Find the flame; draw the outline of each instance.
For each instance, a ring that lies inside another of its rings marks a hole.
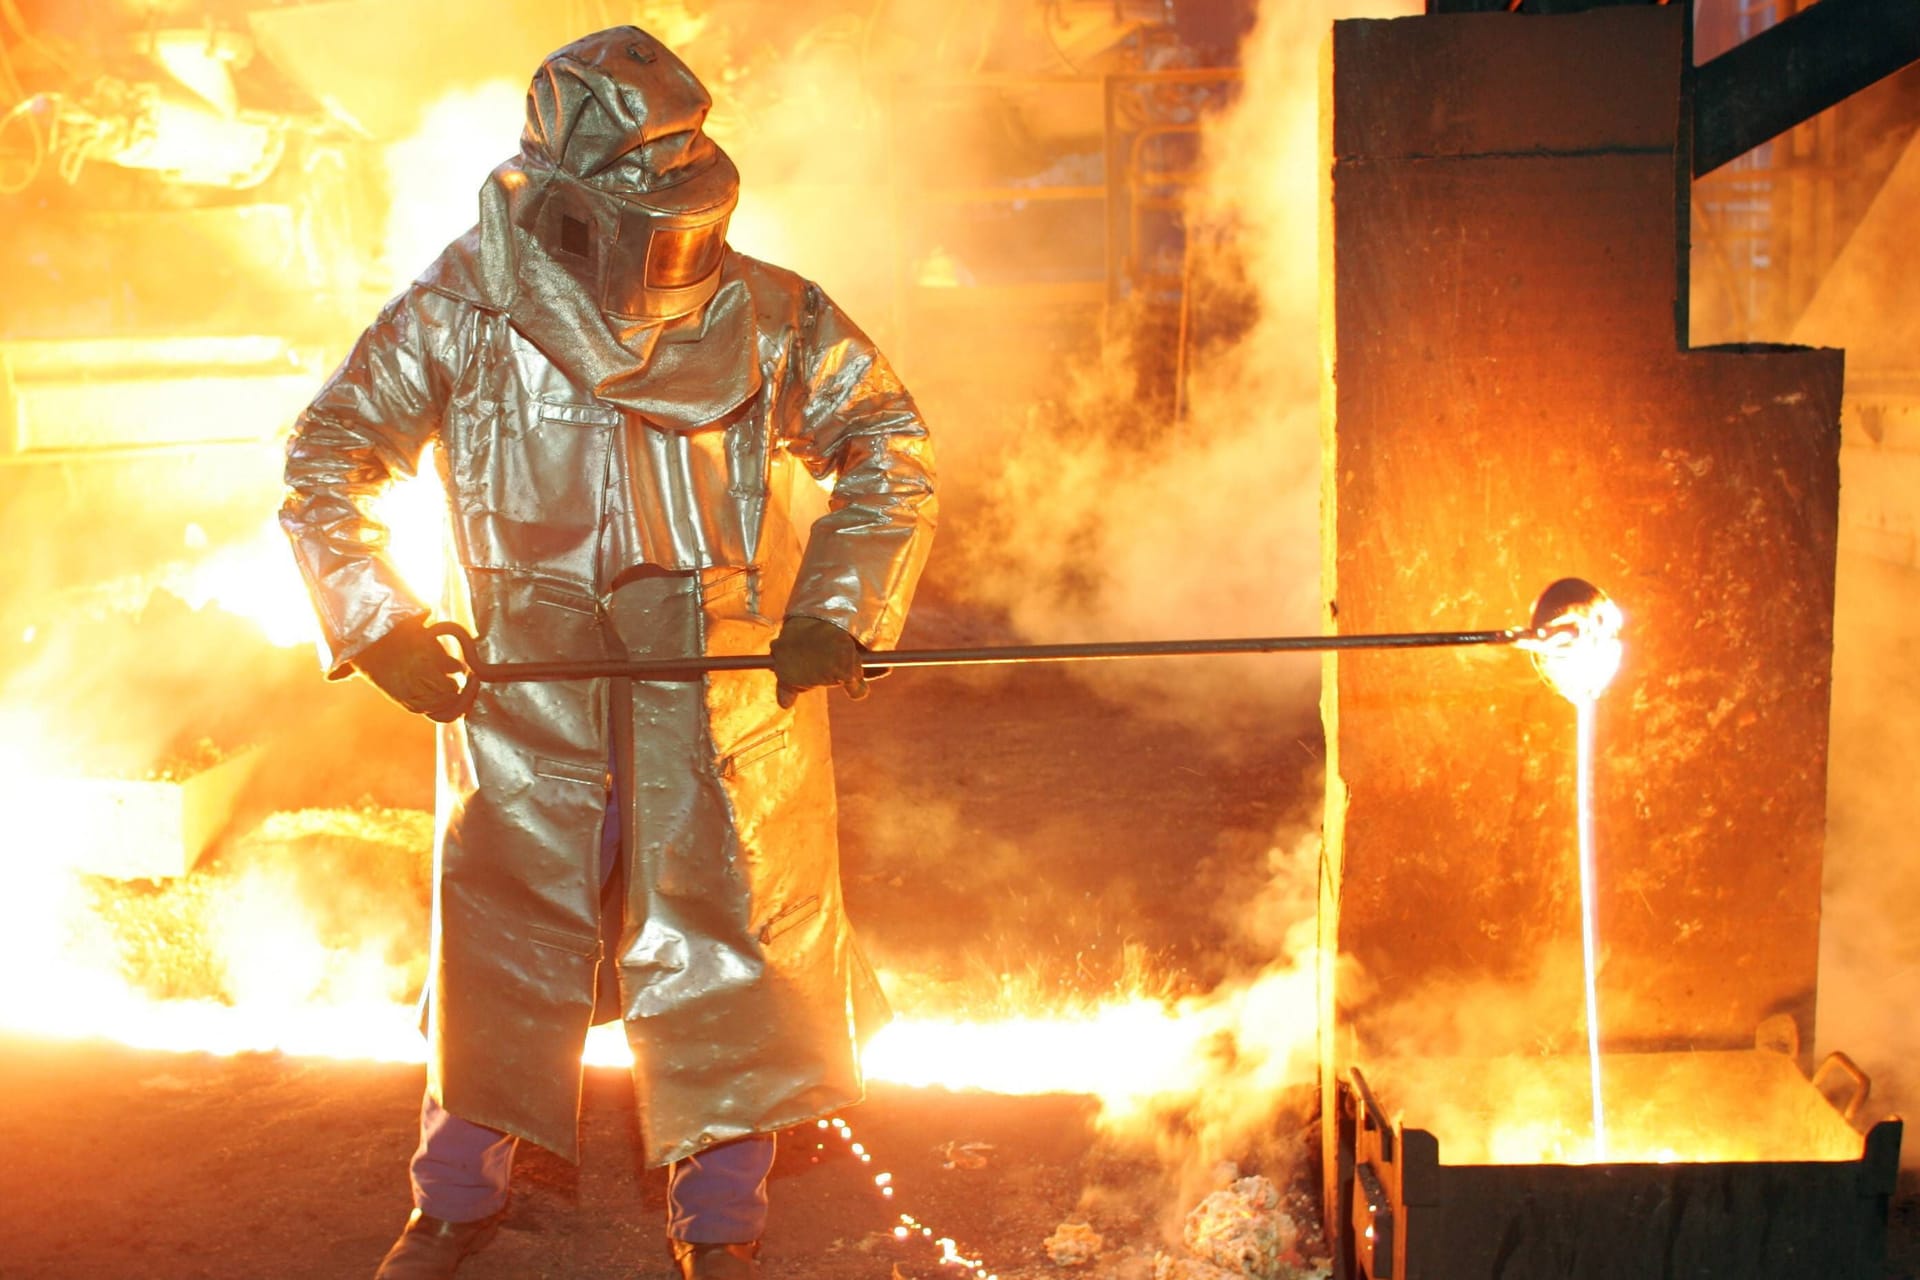
[[[60,848],[51,820],[43,830],[19,832],[0,876],[0,962],[37,978],[0,989],[0,1027],[58,1038],[108,1038],[142,1048],[222,1054],[272,1051],[323,1058],[418,1062],[425,1056],[415,1007],[405,998],[420,985],[419,941],[396,945],[396,930],[369,929],[362,937],[330,936],[310,891],[269,864],[200,872],[160,888],[103,884],[38,853]],[[1249,1099],[1312,1076],[1315,1031],[1313,966],[1308,960],[1214,992],[1175,1000],[1132,994],[1051,1006],[1030,995],[1023,1010],[1002,1018],[946,1016],[920,1009],[882,1029],[863,1053],[866,1075],[876,1081],[1022,1094],[1065,1092],[1096,1095],[1111,1128],[1142,1119],[1159,1103],[1189,1108],[1210,1088],[1212,1105],[1230,1108],[1229,1079]],[[142,931],[161,949],[146,965],[192,974],[196,999],[162,998],[143,988],[102,903],[148,902],[165,893],[178,894],[195,909],[186,915],[154,917]],[[15,813],[45,812],[13,801],[45,781],[29,769],[22,736],[10,736],[3,802]],[[584,1057],[589,1066],[629,1067],[633,1060],[619,1023],[593,1028]],[[303,852],[291,844],[322,820],[313,815],[283,814],[267,819],[257,843],[285,845],[283,862]],[[405,834],[424,840],[430,817],[412,813]],[[362,929],[365,912],[342,909]],[[413,963],[393,961],[404,950]]]
[[[1272,969],[1248,983],[1174,1001],[1139,995],[1066,1003],[1035,998],[1026,1010],[999,1017],[943,1016],[922,1009],[899,1017],[878,1032],[863,1049],[862,1066],[867,1079],[893,1084],[1022,1095],[1069,1093],[1095,1096],[1101,1103],[1103,1125],[1119,1130],[1148,1118],[1161,1102],[1186,1106],[1202,1089],[1213,1089],[1212,1105],[1222,1109],[1252,1104],[1281,1086],[1312,1080],[1317,1027],[1313,962],[1309,959]],[[585,1060],[589,1066],[629,1067],[633,1060],[620,1025],[607,1023],[589,1031]],[[894,986],[892,975],[882,973],[883,985]]]
[[[321,826],[351,821],[353,811],[271,815],[256,831],[231,838],[218,864],[160,884],[122,884],[89,875],[49,793],[76,781],[58,758],[73,733],[72,719],[0,704],[0,801],[12,824],[0,849],[0,963],[36,981],[0,985],[0,1028],[62,1038],[110,1038],[143,1048],[227,1054],[248,1051],[398,1062],[421,1061],[424,1050],[410,996],[419,989],[424,963],[424,918],[376,929],[364,904],[335,901],[353,888],[286,872],[303,864],[299,842]],[[1179,1108],[1195,1127],[1237,1114],[1257,1125],[1260,1102],[1281,1085],[1307,1082],[1313,1074],[1316,1008],[1311,919],[1283,950],[1300,959],[1207,993],[1168,998],[1141,965],[1105,998],[1064,1000],[1005,977],[988,1016],[955,1008],[950,993],[928,998],[914,979],[882,975],[905,1015],[880,1032],[864,1052],[866,1074],[877,1081],[1027,1094],[1070,1092],[1097,1096],[1112,1127],[1150,1123],[1156,1108]],[[304,618],[305,600],[273,597],[268,588],[294,578],[279,530],[269,523],[253,543],[208,554],[194,581],[207,604],[273,619],[267,600]],[[379,842],[404,853],[421,875],[433,817],[417,812]],[[632,1061],[621,1027],[596,1027],[584,1053],[589,1065],[623,1067]],[[429,486],[402,494],[400,507],[417,502],[418,527],[439,529],[438,493]],[[151,970],[190,975],[170,991],[154,991]],[[398,558],[409,521],[392,514]],[[171,900],[190,908],[170,917],[151,910]],[[129,932],[150,954],[129,955]],[[127,930],[128,911],[148,911]]]
[[[197,909],[185,930],[175,918],[155,918],[141,934],[160,954],[148,958],[154,967],[210,977],[223,996],[165,1000],[145,990],[129,976],[128,940],[118,934],[101,909],[106,902],[154,899],[153,888],[91,882],[69,863],[75,852],[61,830],[60,809],[35,800],[56,779],[39,770],[26,745],[35,741],[32,718],[15,710],[0,725],[0,806],[16,818],[0,862],[0,967],[34,979],[0,985],[0,1028],[53,1038],[108,1038],[137,1048],[221,1054],[276,1051],[294,1055],[401,1062],[421,1060],[418,1020],[411,1006],[397,1000],[409,977],[385,959],[386,940],[375,938],[353,947],[325,939],[293,879],[259,870],[226,879],[196,876],[175,886]]]
[[[285,648],[318,641],[320,634],[314,611],[277,518],[268,517],[247,541],[221,547],[170,574],[164,585],[196,610],[210,605],[254,623],[271,644]],[[426,447],[416,474],[398,481],[371,503],[371,516],[388,531],[387,555],[410,590],[428,603],[440,599],[449,563],[446,502],[434,463],[434,446]],[[205,542],[205,533],[190,525],[183,540],[190,549]]]

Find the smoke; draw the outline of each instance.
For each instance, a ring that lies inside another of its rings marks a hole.
[[[1175,1001],[1172,1007],[1192,1046],[1177,1080],[1143,1097],[1108,1106],[1099,1117],[1100,1132],[1119,1149],[1150,1149],[1166,1171],[1177,1204],[1187,1204],[1210,1186],[1221,1163],[1251,1161],[1285,1177],[1306,1153],[1297,1142],[1299,1134],[1281,1123],[1281,1115],[1316,1085],[1317,972],[1316,925],[1310,908],[1302,915],[1298,908],[1314,891],[1319,838],[1304,832],[1290,844],[1275,845],[1267,855],[1272,874],[1245,920],[1257,921],[1256,933],[1264,944],[1278,937],[1267,964],[1223,981],[1210,990]],[[1262,902],[1288,908],[1272,915],[1257,910]]]
[[[470,87],[454,88],[434,100],[424,113],[416,131],[384,148],[382,156],[387,192],[386,216],[376,260],[384,287],[395,292],[422,272],[448,243],[477,221],[477,192],[490,169],[516,152],[525,114],[525,83],[496,80]]]
[[[1122,314],[1095,350],[1002,418],[986,449],[966,452],[983,474],[972,535],[956,556],[963,598],[1004,613],[1018,632],[1043,641],[1307,633],[1320,630],[1318,279],[1318,59],[1332,19],[1414,10],[1383,5],[1290,6],[1270,1],[1241,51],[1244,79],[1236,105],[1204,131],[1202,180],[1188,207],[1187,315],[1172,336],[1193,343],[1177,360],[1164,359],[1167,332],[1140,313]],[[1312,1182],[1316,1112],[1318,779],[1302,779],[1268,839],[1264,858],[1223,858],[1193,889],[1217,904],[1212,945],[1253,960],[1177,1006],[1184,1021],[1207,1030],[1178,1087],[1102,1114],[1102,1130],[1117,1151],[1152,1151],[1176,1206],[1214,1185],[1222,1161],[1250,1161],[1284,1179]],[[1163,668],[1103,666],[1086,674],[1103,691],[1189,724],[1204,723],[1220,745],[1310,718],[1318,666],[1264,659]],[[1088,1192],[1090,1210],[1115,1191],[1097,1185]]]
[[[1920,953],[1911,924],[1920,907],[1920,867],[1912,856],[1914,828],[1920,821],[1913,762],[1920,759],[1920,678],[1913,657],[1920,634],[1920,429],[1911,388],[1920,326],[1909,285],[1920,265],[1910,230],[1920,211],[1920,147],[1909,141],[1791,332],[1733,332],[1743,340],[1785,340],[1846,350],[1848,389],[1842,424],[1840,534],[1828,788],[1828,810],[1816,1052],[1844,1051],[1874,1078],[1874,1112],[1909,1111],[1920,1104],[1920,1032],[1902,1012],[1920,997]],[[1789,238],[1777,277],[1803,270],[1804,242]],[[1877,173],[1872,155],[1850,157],[1861,174]],[[1718,286],[1709,274],[1695,287],[1695,301]],[[1920,1162],[1920,1149],[1908,1143],[1905,1162]],[[1763,274],[1753,288],[1780,287]]]
[[[1317,187],[1317,58],[1330,21],[1371,5],[1298,8],[1269,3],[1242,51],[1244,76],[1236,106],[1205,125],[1201,177],[1187,206],[1184,315],[1139,304],[1109,316],[1107,332],[1064,369],[1048,368],[1029,386],[989,377],[1006,394],[999,407],[965,405],[942,430],[973,435],[953,450],[967,468],[964,525],[942,580],[972,605],[1003,612],[1016,632],[1043,642],[1314,633],[1320,629]],[[1308,659],[1273,659],[1110,665],[1082,669],[1100,688],[1179,718],[1307,716],[1317,687],[1318,666]]]
[[[1873,1113],[1905,1112],[1920,1104],[1920,1030],[1904,1013],[1920,995],[1920,944],[1912,925],[1920,906],[1920,864],[1912,857],[1917,813],[1914,762],[1920,759],[1920,672],[1912,658],[1920,639],[1920,576],[1913,568],[1855,553],[1841,556],[1837,606],[1833,714],[1829,753],[1828,832],[1822,921],[1817,1052],[1845,1051],[1874,1078]],[[1905,1164],[1920,1160],[1908,1147]]]
[[[1914,554],[1920,538],[1920,441],[1911,394],[1893,389],[1912,377],[1917,332],[1910,292],[1900,288],[1920,266],[1909,231],[1920,205],[1920,147],[1909,145],[1790,336],[1795,341],[1845,347],[1850,385],[1842,432],[1841,547],[1836,605],[1833,700],[1828,769],[1828,816],[1816,1052],[1845,1051],[1874,1078],[1873,1114],[1908,1111],[1920,1105],[1920,1034],[1902,1011],[1920,997],[1920,951],[1911,923],[1920,909],[1920,865],[1913,859],[1913,832],[1920,821],[1913,762],[1920,759],[1920,679],[1913,657],[1920,635],[1920,578]],[[1907,1143],[1903,1162],[1920,1164],[1920,1150]]]

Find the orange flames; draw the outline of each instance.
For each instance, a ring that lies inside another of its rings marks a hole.
[[[43,762],[55,729],[15,707],[0,728],[0,805],[26,819],[11,840],[16,855],[0,866],[0,964],[38,979],[0,989],[0,1028],[63,1038],[104,1037],[148,1049],[226,1053],[265,1051],[341,1059],[420,1061],[424,1050],[410,996],[420,986],[418,920],[371,927],[363,908],[350,935],[329,928],[308,884],[286,869],[307,839],[328,836],[419,855],[430,838],[431,816],[318,811],[274,814],[256,829],[229,836],[243,856],[157,886],[102,881],[76,845],[69,812],[46,796],[75,782]],[[997,1002],[1017,1009],[1011,1016],[971,1017],[913,1005],[915,983],[882,978],[905,1012],[869,1044],[863,1063],[871,1080],[1021,1094],[1073,1092],[1099,1096],[1110,1124],[1123,1125],[1167,1099],[1187,1100],[1210,1086],[1222,1111],[1229,1076],[1250,1098],[1311,1079],[1315,1028],[1313,966],[1310,958],[1206,995],[1176,999],[1145,994],[1146,974],[1104,1000],[1061,1000],[1030,992]],[[210,548],[197,529],[184,537],[201,559],[162,574],[165,586],[194,607],[220,609],[252,621],[274,645],[297,645],[314,639],[313,615],[277,524],[270,519],[242,544]],[[376,513],[391,531],[391,553],[419,595],[434,598],[444,569],[444,505],[428,458],[420,477],[394,487]],[[632,1059],[618,1024],[593,1029],[584,1058],[591,1065],[625,1067]],[[159,909],[170,898],[177,905],[136,930],[150,950],[133,965],[113,912]],[[135,969],[193,973],[193,999],[158,995]],[[281,851],[262,860],[247,856],[261,849]]]
[[[60,1038],[108,1038],[141,1048],[217,1053],[276,1051],[300,1056],[406,1062],[423,1060],[424,1046],[408,994],[418,986],[418,938],[411,939],[411,962],[395,962],[395,938],[378,933],[344,942],[329,934],[296,880],[268,865],[231,874],[201,871],[164,890],[193,897],[190,927],[175,925],[145,966],[211,973],[222,998],[157,998],[128,976],[125,943],[102,913],[101,894],[152,895],[152,889],[102,887],[50,858],[17,858],[7,870],[0,920],[0,963],[38,979],[0,990],[0,1027]],[[1249,1100],[1311,1077],[1315,1022],[1312,966],[1308,963],[1275,970],[1251,983],[1177,1001],[1125,995],[1065,1005],[1034,1000],[1023,1013],[996,1019],[949,1017],[913,1008],[874,1037],[863,1059],[870,1080],[1020,1094],[1071,1092],[1098,1096],[1109,1125],[1124,1126],[1165,1099],[1182,1105],[1212,1087],[1214,1107],[1231,1107],[1220,1092],[1232,1084]],[[333,818],[323,813],[276,814],[246,841],[293,843]],[[593,1028],[584,1058],[590,1066],[626,1067],[632,1060],[619,1024]],[[430,817],[420,813],[397,834],[425,839]],[[30,846],[48,852],[61,848],[54,832]],[[32,787],[30,775],[20,771],[11,786]]]
[[[195,610],[211,605],[255,624],[272,645],[291,646],[316,641],[319,633],[313,609],[276,518],[269,517],[248,542],[216,550],[197,563],[169,575],[165,586]],[[434,450],[429,446],[415,475],[397,483],[373,503],[373,517],[389,530],[388,554],[411,589],[426,602],[440,597],[446,564],[446,508],[442,490],[434,470]],[[186,540],[189,546],[205,539],[190,528]]]

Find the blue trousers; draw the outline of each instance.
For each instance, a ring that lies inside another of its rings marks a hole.
[[[768,1209],[766,1180],[773,1162],[776,1140],[770,1135],[757,1135],[715,1146],[671,1164],[668,1175],[668,1237],[696,1243],[738,1243],[758,1240],[763,1235]],[[487,1217],[505,1207],[516,1139],[446,1112],[429,1095],[422,1105],[421,1140],[410,1167],[415,1205],[426,1215],[459,1223]]]
[[[774,1159],[775,1141],[772,1135],[755,1135],[715,1146],[670,1164],[668,1175],[668,1237],[695,1243],[743,1243],[760,1239],[767,1216],[766,1180]],[[506,1205],[516,1138],[449,1113],[429,1093],[423,1101],[419,1145],[409,1165],[415,1205],[423,1214],[451,1222],[475,1221],[500,1211]],[[610,802],[602,839],[600,872],[603,885],[610,876],[621,846],[620,813],[617,795]]]

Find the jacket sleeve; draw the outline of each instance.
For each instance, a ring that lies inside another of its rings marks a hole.
[[[832,621],[869,649],[891,648],[897,641],[937,523],[931,435],[912,398],[872,342],[811,282],[804,285],[803,312],[794,363],[801,397],[786,446],[818,480],[833,479],[829,510],[815,522],[786,613]]]
[[[369,505],[398,478],[413,475],[426,445],[435,437],[472,329],[470,306],[415,286],[389,302],[294,425],[285,467],[286,497],[279,515],[323,625],[323,661],[333,679],[349,674],[354,657],[402,621],[429,611],[405,584],[387,554],[388,533]]]

